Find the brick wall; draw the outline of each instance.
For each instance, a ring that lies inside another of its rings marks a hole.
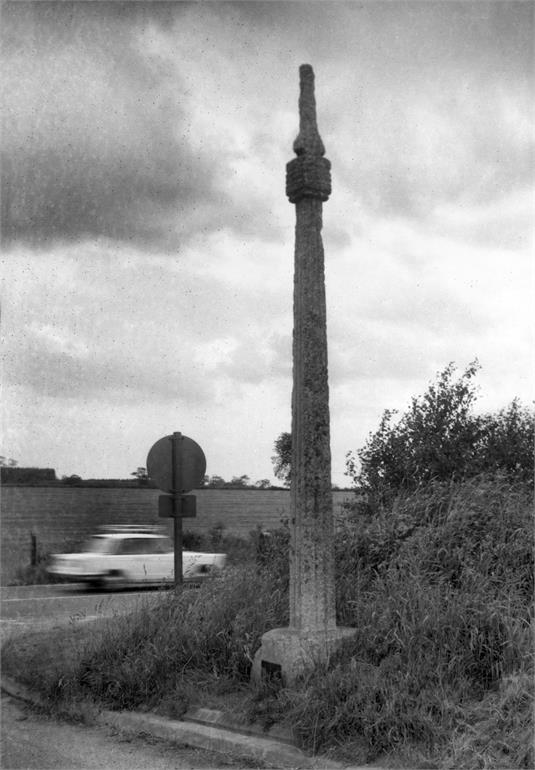
[[[31,534],[35,535],[41,553],[60,551],[81,541],[101,524],[136,523],[155,523],[167,525],[171,533],[172,521],[158,518],[158,501],[160,490],[137,488],[31,487],[4,486],[1,491],[1,581],[3,585],[13,578],[17,567],[29,564],[31,557]],[[197,532],[205,532],[222,523],[227,533],[245,537],[258,526],[268,529],[280,526],[281,519],[289,517],[290,494],[287,490],[202,489],[195,491],[197,502],[197,517],[184,520],[184,529]],[[342,513],[342,504],[353,498],[352,492],[333,492],[335,517]]]

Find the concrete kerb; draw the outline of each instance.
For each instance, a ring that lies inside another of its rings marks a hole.
[[[236,757],[245,761],[253,760],[271,768],[283,768],[319,770],[381,770],[371,766],[352,766],[319,756],[310,757],[296,747],[284,742],[204,724],[170,719],[156,715],[133,712],[117,712],[102,710],[95,717],[95,723],[127,734],[144,735],[182,745],[186,745]],[[2,676],[0,682],[2,691],[11,696],[36,705],[43,705],[43,699],[29,688],[8,677]]]

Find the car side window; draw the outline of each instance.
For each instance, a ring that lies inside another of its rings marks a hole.
[[[165,537],[155,539],[153,542],[154,544],[154,553],[168,553],[173,551],[173,544],[170,539]]]
[[[117,552],[120,555],[129,555],[135,552],[134,548],[135,544],[135,540],[125,540],[127,539],[121,541],[118,545]]]
[[[121,542],[118,553],[122,555],[137,555],[154,553],[153,541],[151,539],[139,538],[133,538],[129,539],[126,539]]]

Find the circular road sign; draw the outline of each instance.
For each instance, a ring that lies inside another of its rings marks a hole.
[[[171,493],[180,494],[200,486],[203,480],[206,470],[206,459],[203,451],[199,445],[192,439],[179,433],[175,433],[159,439],[151,448],[148,454],[146,466],[148,475],[158,486],[161,490]]]

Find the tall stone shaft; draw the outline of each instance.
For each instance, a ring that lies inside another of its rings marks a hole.
[[[330,164],[324,157],[324,146],[317,130],[313,71],[309,64],[300,66],[299,133],[293,146],[297,157],[287,164],[286,193],[296,209],[294,296],[292,426],[291,535],[290,564],[290,622],[288,627],[272,629],[263,634],[260,648],[255,655],[251,673],[253,681],[279,678],[288,686],[321,661],[325,662],[344,640],[354,635],[354,629],[337,627],[335,609],[334,532],[330,464],[330,440],[324,255],[321,235],[323,203],[331,193]]]
[[[297,157],[287,164],[287,195],[296,208],[294,298],[292,429],[291,536],[290,575],[290,627],[305,633],[333,630],[336,626],[335,610],[333,538],[334,534],[331,479],[330,436],[324,255],[321,235],[322,223],[322,206],[331,192],[330,163],[323,156],[325,150],[317,129],[313,71],[309,64],[300,66],[299,133],[293,145]]]

